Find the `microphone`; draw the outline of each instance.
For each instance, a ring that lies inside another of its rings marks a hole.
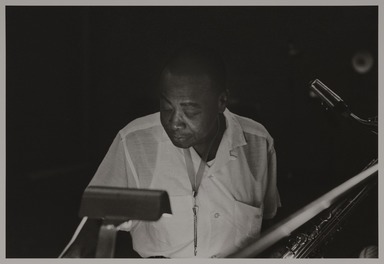
[[[310,88],[322,101],[322,105],[326,106],[326,109],[330,108],[341,114],[343,117],[350,118],[355,121],[369,128],[373,133],[377,135],[378,127],[378,120],[377,116],[372,118],[367,119],[363,119],[359,117],[350,111],[346,103],[335,93],[318,79],[316,79],[310,83]]]
[[[316,79],[310,83],[310,87],[313,92],[322,100],[322,104],[326,106],[326,108],[330,108],[338,112],[344,116],[349,116],[351,113],[346,103],[335,93],[318,79]]]

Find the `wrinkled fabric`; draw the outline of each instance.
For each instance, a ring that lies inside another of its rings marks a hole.
[[[206,166],[197,197],[197,203],[199,207],[197,225],[197,257],[224,257],[242,247],[248,240],[257,238],[260,233],[262,219],[274,218],[277,208],[281,205],[276,183],[276,156],[272,138],[262,125],[250,119],[236,115],[226,109],[224,113],[226,121],[226,128],[218,150],[215,159]],[[102,186],[155,189],[166,190],[169,194],[172,212],[171,216],[164,215],[157,222],[134,221],[130,231],[133,239],[133,247],[142,257],[161,256],[173,258],[178,257],[194,258],[193,238],[194,225],[192,208],[193,204],[192,189],[186,168],[186,164],[182,149],[174,146],[161,125],[159,112],[134,120],[118,133],[89,186]],[[194,149],[190,148],[196,172],[201,159]]]

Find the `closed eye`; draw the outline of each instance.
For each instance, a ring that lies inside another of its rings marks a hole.
[[[185,112],[184,110],[184,114],[188,117],[191,118],[196,116],[200,114],[202,112],[198,110],[199,111],[194,110],[190,111],[192,110],[186,110]]]

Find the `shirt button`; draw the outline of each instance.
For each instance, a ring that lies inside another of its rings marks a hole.
[[[214,216],[216,218],[217,218],[221,215],[219,213],[215,213]]]
[[[212,255],[211,258],[217,258],[217,255]]]

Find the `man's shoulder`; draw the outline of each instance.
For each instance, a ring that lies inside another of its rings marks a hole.
[[[148,134],[152,134],[154,136],[161,136],[162,126],[161,128],[160,117],[159,112],[151,114],[145,116],[134,119],[123,128],[119,131],[119,133],[122,138],[126,138],[132,135],[140,136],[140,135],[144,136]]]
[[[248,146],[252,146],[255,144],[259,147],[264,144],[268,150],[271,154],[274,150],[273,145],[274,145],[274,141],[273,139],[265,127],[260,123],[250,118],[242,116],[236,114],[232,114],[236,120],[235,124],[236,123],[240,126]]]
[[[269,138],[271,137],[269,133],[265,127],[260,123],[250,118],[236,114],[232,113],[233,116],[237,121],[241,127],[244,133],[252,135],[258,137]]]

